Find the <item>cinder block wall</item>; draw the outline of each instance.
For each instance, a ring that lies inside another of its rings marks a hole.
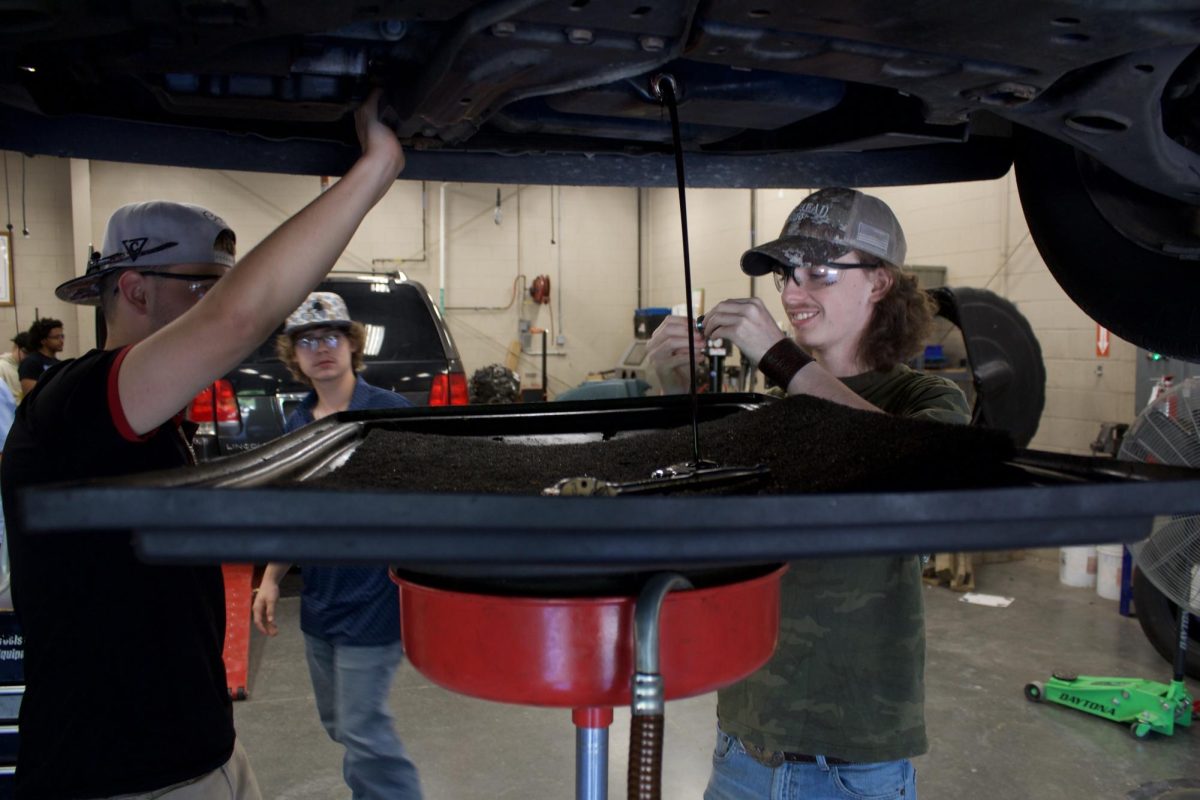
[[[436,303],[441,301],[468,372],[488,364],[505,362],[511,343],[518,340],[518,320],[527,319],[547,331],[549,384],[551,395],[582,382],[589,373],[614,367],[632,335],[632,312],[637,304],[637,193],[635,189],[528,186],[501,186],[501,223],[495,224],[496,185],[447,184],[445,266],[443,272],[439,249],[441,184],[399,181],[366,219],[334,269],[400,271],[424,284]],[[17,309],[0,308],[0,320],[13,332],[30,324],[33,308],[65,320],[68,357],[94,346],[92,312],[55,301],[52,288],[80,272],[90,245],[100,249],[107,217],[120,205],[152,198],[200,204],[223,216],[237,230],[239,252],[244,255],[284,221],[321,193],[318,177],[174,168],[104,162],[76,162],[84,178],[73,183],[69,160],[41,157],[28,160],[27,204],[32,237],[15,241]],[[536,335],[517,361],[525,387],[541,387],[541,337]],[[528,301],[527,288],[538,274],[551,278],[551,303],[542,306]],[[10,154],[10,186],[19,188],[19,154]]]
[[[64,356],[78,355],[79,346],[75,307],[55,299],[53,292],[55,286],[73,276],[70,162],[65,159],[46,157],[27,158],[18,153],[0,151],[4,159],[0,166],[0,178],[4,177],[3,163],[7,165],[7,192],[1,212],[5,217],[0,223],[0,230],[10,222],[13,226],[11,247],[14,274],[12,288],[16,305],[0,307],[0,345],[6,351],[11,348],[10,338],[19,330],[26,330],[35,318],[35,309],[41,316],[64,320],[66,338]],[[22,161],[25,169],[25,191],[22,197]],[[30,233],[27,237],[22,234],[23,224],[27,225]]]
[[[909,264],[947,267],[947,284],[986,288],[1012,301],[1027,317],[1042,346],[1047,370],[1046,406],[1032,448],[1087,454],[1102,421],[1131,421],[1134,417],[1134,373],[1136,348],[1113,336],[1108,358],[1096,356],[1096,326],[1061,290],[1030,240],[1012,174],[995,181],[913,187],[867,189],[891,204],[906,232]],[[738,257],[749,240],[748,225],[751,192],[743,189],[688,192],[694,287],[705,289],[706,303],[711,306],[726,296],[748,297],[747,279],[737,270]],[[652,190],[653,234],[651,281],[656,304],[669,305],[683,301],[677,202],[675,190]],[[756,242],[776,238],[788,213],[807,192],[802,190],[759,190],[753,193],[757,209]],[[755,289],[782,322],[783,315],[772,283],[759,279]]]
[[[500,186],[501,220],[495,223],[495,185],[446,184],[445,284],[439,254],[441,184],[398,181],[356,234],[336,269],[403,271],[445,302],[447,318],[469,373],[484,365],[504,362],[522,319],[549,331],[549,388],[553,395],[615,365],[632,337],[632,312],[638,305],[671,306],[684,301],[677,193],[672,189]],[[910,264],[946,267],[949,284],[985,287],[1013,301],[1028,318],[1041,342],[1048,372],[1046,409],[1033,447],[1085,454],[1102,421],[1131,421],[1134,416],[1134,346],[1114,338],[1107,359],[1095,355],[1096,326],[1062,292],[1032,246],[1011,175],[997,181],[873,190],[893,206],[907,232]],[[20,154],[8,153],[9,191],[13,200],[16,307],[0,307],[6,338],[32,321],[33,309],[65,320],[68,357],[92,346],[91,314],[54,300],[53,287],[80,271],[89,245],[99,247],[108,214],[124,203],[157,198],[199,203],[226,217],[237,230],[243,254],[322,191],[317,177],[183,169],[38,157],[27,160],[25,206],[31,237],[20,237]],[[804,190],[688,190],[694,289],[703,289],[706,308],[725,298],[758,294],[782,318],[771,281],[750,281],[737,267],[739,256],[753,242],[774,238]],[[541,386],[540,335],[518,358],[524,387]],[[551,303],[539,306],[528,301],[527,288],[537,274],[551,277]]]
[[[752,282],[737,267],[741,255],[750,245],[750,192],[734,190],[687,190],[687,199],[693,291],[704,289],[704,309],[696,308],[697,314],[726,298],[749,296]],[[685,302],[681,229],[677,189],[649,191],[649,234],[648,305],[669,307]]]
[[[519,341],[519,320],[546,331],[548,385],[551,396],[581,383],[589,373],[615,367],[632,332],[632,313],[636,305],[637,221],[635,189],[531,186],[502,186],[500,224],[496,224],[496,185],[449,184],[446,191],[446,316],[469,373],[488,364],[505,363],[511,345]],[[520,353],[518,367],[523,389],[542,387],[542,336],[536,333]],[[433,290],[438,284],[440,220],[439,184],[430,184],[429,279],[418,278]],[[550,278],[549,303],[534,303],[528,291],[539,274]]]

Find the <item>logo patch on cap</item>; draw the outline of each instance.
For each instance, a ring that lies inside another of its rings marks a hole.
[[[890,237],[888,233],[876,227],[864,222],[859,222],[857,226],[856,241],[874,250],[879,253],[886,253],[889,247]]]
[[[828,225],[832,224],[830,217],[831,209],[831,203],[804,202],[794,209],[788,220],[788,228],[791,235],[796,235],[799,231],[801,224],[808,221],[818,225]]]
[[[122,245],[126,253],[131,261],[136,261],[141,254],[148,240],[147,236],[133,239],[123,240]]]

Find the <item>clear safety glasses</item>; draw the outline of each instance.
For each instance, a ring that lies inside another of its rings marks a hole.
[[[846,264],[834,263],[809,265],[796,267],[791,265],[777,264],[773,271],[774,284],[781,294],[790,278],[798,286],[809,291],[819,290],[837,284],[843,271],[853,269],[872,269],[882,265],[881,260],[867,263]]]
[[[323,344],[329,349],[337,349],[341,344],[344,338],[343,334],[339,333],[328,333],[321,335],[304,335],[297,338],[295,343],[298,348],[314,351]]]
[[[176,273],[148,270],[139,270],[140,274],[167,279],[188,281],[187,289],[199,299],[204,297],[212,288],[221,276],[217,275],[207,275]]]

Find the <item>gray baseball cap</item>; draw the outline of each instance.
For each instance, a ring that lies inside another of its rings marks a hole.
[[[233,267],[235,256],[217,245],[218,236],[227,231],[231,245],[234,240],[233,231],[219,216],[199,206],[165,201],[149,201],[122,206],[114,212],[108,221],[102,250],[92,254],[84,275],[66,282],[56,288],[55,293],[59,299],[76,304],[98,305],[100,300],[100,281],[117,270],[158,267],[171,265],[212,263]]]
[[[906,241],[899,222],[889,207],[877,198],[852,189],[837,187],[818,190],[808,196],[789,214],[779,238],[746,251],[740,260],[743,273],[757,276],[771,273],[778,264],[802,266],[829,262],[855,249],[897,266],[903,266],[906,253]]]

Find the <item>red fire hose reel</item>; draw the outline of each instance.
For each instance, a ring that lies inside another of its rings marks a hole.
[[[542,274],[535,277],[529,289],[529,294],[533,302],[537,304],[548,304],[550,301],[550,276]]]
[[[415,668],[432,681],[448,690],[483,699],[529,705],[571,708],[577,731],[577,797],[604,797],[607,790],[607,728],[613,718],[612,707],[630,704],[635,667],[640,681],[648,661],[635,645],[635,597],[542,598],[498,596],[434,588],[392,575],[400,590],[401,619],[406,654]],[[665,699],[677,699],[713,691],[748,676],[766,662],[774,651],[778,635],[780,578],[787,567],[779,567],[755,577],[721,585],[660,595],[655,655]],[[646,627],[644,610],[639,624]]]

